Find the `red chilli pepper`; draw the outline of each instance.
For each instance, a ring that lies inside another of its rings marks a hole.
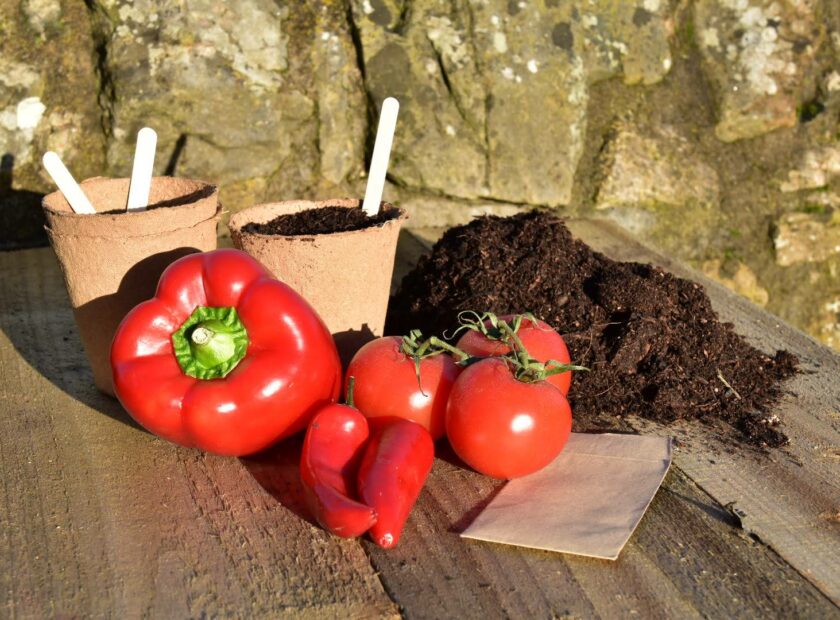
[[[130,415],[151,432],[175,443],[224,455],[239,456],[257,452],[304,428],[317,409],[338,398],[342,378],[339,357],[329,331],[309,304],[288,286],[272,278],[262,265],[242,251],[225,249],[189,255],[172,263],[162,274],[155,296],[131,310],[119,326],[112,345],[111,358],[116,395]]]
[[[375,425],[373,435],[369,442],[360,466],[358,477],[359,493],[363,502],[376,510],[378,519],[369,532],[374,542],[382,548],[392,548],[398,543],[404,524],[420,493],[434,462],[434,443],[428,431],[417,423],[402,419],[392,419]]]
[[[343,405],[329,405],[318,412],[310,424],[305,437],[301,458],[301,476],[306,500],[310,510],[320,525],[335,535],[350,538],[362,535],[376,522],[377,517],[374,509],[351,498],[359,465],[369,434],[367,419],[354,407]]]

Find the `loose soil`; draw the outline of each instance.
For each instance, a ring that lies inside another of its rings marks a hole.
[[[710,423],[723,422],[738,430],[741,438],[755,445],[780,446],[788,441],[768,412],[781,395],[781,381],[796,372],[797,357],[782,350],[771,357],[752,347],[727,324],[719,321],[702,286],[649,265],[613,261],[573,237],[560,218],[541,212],[530,212],[507,218],[489,216],[449,230],[405,278],[390,304],[386,333],[401,334],[418,327],[428,334],[441,334],[456,327],[458,313],[465,310],[490,311],[499,314],[530,311],[556,328],[565,337],[574,362],[592,370],[576,373],[570,394],[576,430],[625,429],[624,416],[635,415],[662,423],[694,418]]]
[[[297,213],[281,215],[265,223],[249,223],[243,227],[243,232],[269,235],[294,236],[337,233],[358,230],[380,225],[399,216],[400,210],[394,207],[384,207],[373,217],[368,216],[361,208],[350,208],[338,206],[326,206],[313,209],[305,210]]]

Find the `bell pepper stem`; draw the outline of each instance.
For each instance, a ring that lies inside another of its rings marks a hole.
[[[202,326],[200,326],[194,330],[191,336],[192,342],[196,345],[206,345],[210,341],[214,334],[211,330]]]
[[[192,314],[172,336],[173,350],[183,372],[189,376],[201,379],[209,379],[222,378],[232,371],[245,355],[249,343],[247,333],[234,308],[226,307],[197,307]]]

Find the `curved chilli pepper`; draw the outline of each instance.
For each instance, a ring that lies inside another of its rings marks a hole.
[[[318,407],[337,399],[341,385],[341,368],[335,345],[325,325],[306,301],[286,285],[272,278],[262,265],[242,251],[223,249],[189,255],[172,263],[162,274],[155,296],[131,310],[119,326],[112,345],[111,360],[116,395],[132,417],[152,433],[183,446],[197,447],[217,454],[239,456],[262,450],[280,439],[303,429]]]
[[[434,462],[434,443],[428,431],[417,423],[403,419],[391,419],[386,422],[380,422],[376,424],[359,469],[358,482],[360,496],[363,502],[377,510],[377,520],[369,532],[374,542],[382,548],[392,548],[398,543],[404,524],[420,493]]]
[[[377,519],[374,509],[351,498],[355,491],[355,479],[369,433],[367,420],[358,410],[350,406],[336,404],[326,406],[317,413],[310,423],[304,442],[301,457],[301,479],[307,504],[318,523],[328,531],[338,536],[350,538],[360,536],[370,529]]]

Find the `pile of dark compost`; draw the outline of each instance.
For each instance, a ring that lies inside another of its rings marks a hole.
[[[390,304],[386,333],[399,335],[417,327],[427,334],[453,333],[460,311],[505,313],[530,312],[549,323],[565,337],[574,363],[592,370],[575,374],[570,395],[576,430],[625,429],[624,416],[635,415],[662,423],[691,418],[734,427],[749,444],[777,447],[788,442],[778,427],[778,420],[768,412],[781,395],[781,382],[795,373],[798,359],[784,350],[769,356],[748,344],[728,323],[720,322],[702,286],[646,264],[613,261],[573,237],[561,219],[544,212],[533,211],[506,218],[488,216],[449,230],[405,277]]]

